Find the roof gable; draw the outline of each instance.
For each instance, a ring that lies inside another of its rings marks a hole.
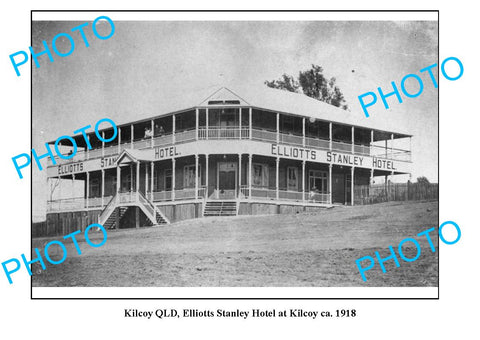
[[[215,105],[215,104],[219,105],[224,104],[250,105],[249,103],[232,91],[226,87],[222,87],[216,91],[211,95],[200,103],[199,102],[199,106]]]
[[[144,161],[152,161],[154,160],[151,155],[151,154],[148,150],[128,149],[124,149],[116,161],[116,164],[121,166],[122,165],[128,164],[133,162]]]

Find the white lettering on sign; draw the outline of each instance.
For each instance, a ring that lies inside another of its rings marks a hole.
[[[398,169],[394,167],[394,162],[390,160],[380,159],[373,157],[372,164],[374,168],[379,169],[396,170]]]
[[[106,167],[110,167],[114,165],[118,157],[117,156],[114,156],[110,157],[102,158],[100,162],[100,167],[104,168]]]
[[[317,154],[315,150],[307,149],[305,148],[288,146],[271,144],[271,154],[274,155],[292,158],[310,160],[316,160]]]
[[[58,169],[57,171],[58,175],[71,174],[69,173],[79,172],[83,171],[84,167],[84,165],[82,161],[81,163],[77,163],[62,165],[60,165],[56,168]]]
[[[178,153],[176,149],[176,146],[171,146],[169,147],[156,147],[155,150],[155,159],[162,159],[178,156],[182,153]]]
[[[363,163],[364,157],[345,154],[341,154],[329,151],[328,153],[327,151],[327,162],[338,164],[346,165],[359,166],[363,166]]]

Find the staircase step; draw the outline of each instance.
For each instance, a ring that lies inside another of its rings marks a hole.
[[[146,224],[149,225],[168,224],[169,222],[168,220],[156,206],[144,196],[142,196],[143,202],[142,199],[137,206],[147,214],[147,210],[149,215],[153,208],[153,210],[155,215],[151,220],[148,216]],[[108,217],[103,224],[106,229],[112,229],[116,228],[117,215],[117,211],[119,211],[119,220],[121,220],[126,213],[132,206],[115,206]]]
[[[204,208],[203,216],[237,216],[237,201],[221,201],[215,200],[213,201],[207,201]]]
[[[115,229],[116,227],[116,212],[114,209],[112,212],[105,223],[104,222],[104,227],[107,229]],[[128,207],[119,207],[120,214],[119,215],[119,222],[125,214],[128,209]]]

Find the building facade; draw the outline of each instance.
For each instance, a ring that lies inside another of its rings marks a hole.
[[[83,183],[83,191],[73,190],[70,198],[48,200],[47,208],[47,226],[65,231],[78,229],[92,223],[99,223],[109,228],[135,227],[165,223],[211,215],[266,214],[314,210],[337,204],[355,205],[354,189],[355,185],[368,185],[376,177],[410,173],[411,149],[395,147],[399,140],[411,140],[411,135],[367,127],[365,118],[299,94],[266,88],[262,93],[255,92],[252,97],[242,96],[226,88],[219,88],[204,99],[191,103],[185,103],[185,107],[139,120],[117,124],[117,135],[114,141],[107,143],[101,142],[94,133],[87,135],[92,148],[88,149],[83,135],[73,136],[79,150],[71,160],[56,159],[56,164],[49,163],[47,175],[50,186],[66,190],[68,182]],[[106,140],[114,134],[113,128],[99,131]]]

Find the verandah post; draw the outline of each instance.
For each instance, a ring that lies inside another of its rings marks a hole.
[[[302,162],[302,202],[305,203],[305,189],[306,175],[305,170],[306,172],[306,162],[304,159]]]

